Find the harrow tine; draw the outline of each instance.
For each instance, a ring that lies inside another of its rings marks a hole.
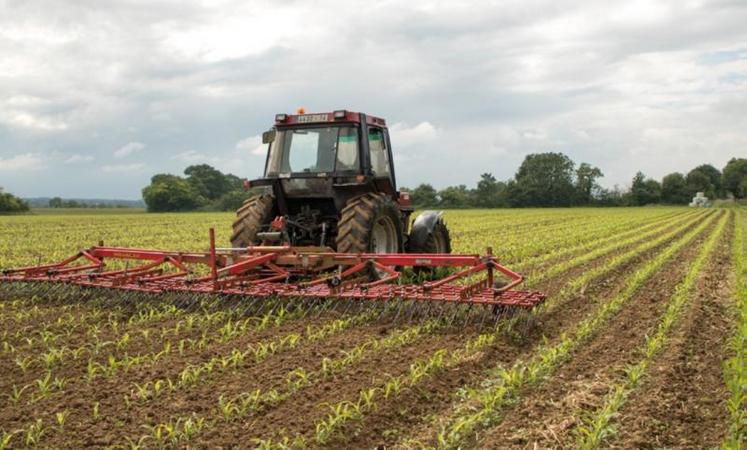
[[[316,311],[321,310],[323,301],[319,298],[314,296],[311,300],[311,306],[307,308],[303,308],[303,314],[301,318],[303,318],[307,317],[315,312]],[[300,299],[296,300],[300,302]]]
[[[479,320],[481,329],[491,314],[497,323],[514,314],[511,308],[500,305],[490,308],[473,308],[474,304],[492,304],[502,297],[506,304],[533,305],[545,299],[541,293],[516,291],[507,288],[498,295],[486,285],[486,279],[477,279],[495,268],[508,278],[512,287],[523,280],[522,276],[499,264],[488,250],[488,256],[435,254],[426,258],[412,254],[368,254],[354,258],[342,253],[309,253],[310,257],[333,261],[339,271],[345,270],[346,285],[340,288],[324,283],[309,284],[308,280],[326,280],[332,272],[324,270],[317,272],[307,267],[330,267],[314,263],[300,270],[301,259],[276,257],[299,255],[298,248],[289,248],[285,254],[282,247],[264,248],[258,245],[248,258],[220,251],[221,264],[229,260],[232,267],[245,270],[241,277],[228,276],[225,283],[211,284],[208,277],[200,277],[201,269],[191,270],[211,256],[215,268],[216,254],[165,252],[156,250],[126,249],[127,257],[118,256],[124,253],[121,248],[97,246],[55,264],[0,273],[0,301],[25,297],[34,302],[65,305],[86,302],[136,313],[142,304],[155,305],[164,303],[186,311],[228,310],[231,317],[249,317],[264,314],[277,315],[281,310],[296,317],[316,319],[330,313],[339,316],[366,313],[379,318],[389,318],[395,323],[434,319],[450,327],[457,326],[467,327],[473,320]],[[382,267],[403,266],[398,280],[387,279],[381,284],[346,278],[359,273],[361,264],[375,264]],[[68,264],[82,255],[95,263],[100,257],[114,262],[104,276],[86,276],[96,271],[85,262]],[[151,270],[154,257],[175,264],[173,270]],[[410,269],[424,261],[434,269],[427,274]],[[522,334],[530,332],[534,322],[519,320]],[[282,282],[275,274],[281,271],[291,275]],[[272,258],[276,265],[263,265]],[[459,303],[454,303],[455,293],[459,293]],[[134,268],[126,272],[131,262]],[[302,283],[293,286],[290,281]],[[365,287],[355,283],[366,282]]]
[[[459,312],[459,308],[462,306],[458,304],[456,305],[454,305],[452,309],[454,310],[454,312],[448,320],[447,318],[447,326],[451,326],[456,317]]]
[[[484,329],[485,324],[485,320],[489,317],[493,317],[497,323],[499,319],[497,317],[492,311],[488,310],[484,310],[480,312],[481,319],[480,322],[478,329],[480,330]]]
[[[353,304],[353,300],[352,302],[349,298],[345,303],[347,304],[345,308],[342,313],[343,317],[347,315],[350,308]]]
[[[321,316],[326,310],[329,306],[328,303],[330,302],[324,301],[327,299],[320,297],[316,297],[319,299],[320,305],[319,303],[319,307],[317,310],[314,314],[310,316],[311,319],[315,319]]]
[[[302,303],[302,299],[297,298],[293,297],[291,300],[291,304],[295,311],[300,311],[300,315],[299,318],[305,318],[309,313],[311,311],[315,309],[317,305],[318,299],[314,298],[310,299],[305,305]]]
[[[468,306],[467,310],[464,316],[464,321],[461,327],[461,328],[465,328],[469,322],[473,311],[472,310],[472,303],[469,303]]]
[[[411,323],[413,318],[415,314],[422,306],[419,301],[414,301],[411,310],[410,314],[407,321],[409,323]]]
[[[398,304],[397,311],[393,320],[391,321],[395,324],[397,324],[400,313],[401,313],[404,301],[402,299],[398,299],[397,302]]]
[[[443,315],[445,311],[446,305],[441,304],[439,305],[438,306],[439,312],[438,314],[437,321],[441,321],[443,317]]]

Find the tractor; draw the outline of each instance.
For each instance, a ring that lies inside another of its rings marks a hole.
[[[410,219],[414,210],[408,192],[397,189],[391,141],[385,119],[344,109],[325,113],[304,114],[302,109],[296,114],[276,114],[273,128],[262,134],[263,145],[269,143],[263,177],[245,182],[245,186],[264,191],[249,198],[237,212],[231,242],[234,248],[278,242],[286,242],[293,246],[330,247],[341,253],[451,253],[450,235],[440,211],[422,211],[410,225]]]
[[[70,296],[70,289],[98,295],[127,291],[129,296],[160,296],[190,305],[208,296],[216,296],[224,302],[239,301],[246,314],[267,314],[280,306],[305,313],[340,307],[346,312],[366,310],[377,305],[395,321],[400,317],[444,317],[448,309],[449,324],[457,317],[479,317],[480,327],[489,316],[497,320],[516,311],[528,310],[545,301],[542,292],[515,290],[525,278],[499,262],[489,246],[484,254],[451,254],[450,234],[439,211],[423,211],[410,223],[413,208],[408,193],[397,189],[390,138],[384,119],[342,109],[329,113],[276,114],[274,127],[263,134],[262,141],[268,148],[263,177],[244,184],[256,191],[237,212],[230,248],[217,247],[214,229],[209,228],[209,248],[202,252],[104,246],[103,241],[58,262],[0,270],[0,296],[43,295],[81,298],[78,294]],[[411,269],[418,277],[404,276]]]

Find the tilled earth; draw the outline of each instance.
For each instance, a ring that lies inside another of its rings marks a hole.
[[[16,350],[0,353],[0,392],[9,399],[0,407],[0,430],[16,433],[11,446],[55,448],[158,447],[153,426],[169,423],[179,429],[188,419],[205,418],[204,426],[187,439],[162,441],[166,447],[213,448],[251,448],[263,442],[293,442],[313,448],[381,448],[414,446],[413,441],[437,447],[436,434],[466,390],[480,388],[495,368],[529,358],[542,342],[554,342],[625,287],[628,276],[703,221],[711,220],[705,230],[646,282],[608,325],[575,351],[545,380],[528,388],[505,411],[500,424],[481,433],[477,448],[574,448],[577,439],[574,430],[585,413],[595,410],[622,375],[623,368],[641,356],[635,351],[656,326],[673,292],[722,214],[731,214],[726,230],[733,230],[733,213],[717,213],[674,218],[661,234],[693,221],[670,238],[605,272],[577,291],[552,301],[535,314],[519,316],[509,330],[500,329],[494,343],[458,363],[423,379],[389,399],[378,398],[375,407],[343,425],[330,443],[322,445],[315,441],[316,427],[342,401],[356,402],[360,391],[407,373],[415,361],[424,360],[442,349],[449,355],[486,330],[471,324],[424,333],[404,344],[377,351],[364,349],[417,324],[367,320],[318,340],[307,339],[308,332],[351,316],[332,312],[287,321],[259,330],[249,328],[220,340],[226,322],[243,319],[229,315],[199,326],[185,327],[187,317],[204,313],[189,311],[126,323],[133,311],[100,303],[57,302],[43,299],[3,300],[4,340]],[[618,448],[702,448],[719,445],[729,424],[721,363],[730,355],[726,343],[734,331],[731,231],[723,236],[697,283],[696,291],[667,345],[649,369],[650,373],[616,418],[619,432],[607,443]],[[293,376],[319,374],[325,359],[336,360],[364,345],[363,357],[331,376],[318,379],[282,400],[229,421],[221,417],[220,401],[258,390],[283,392]],[[236,367],[216,365],[194,384],[179,385],[182,372],[237,351],[275,343],[295,334],[301,337],[296,345],[274,348],[260,361],[248,360]],[[607,267],[609,261],[646,243],[642,239],[539,282],[532,288],[557,293],[591,270]],[[106,365],[137,355],[147,355],[152,358],[104,375]],[[137,390],[161,379],[160,394],[140,399]],[[63,357],[47,366],[41,358],[50,348],[64,348]],[[40,420],[44,428],[37,442],[27,440],[29,427]],[[54,344],[43,343],[41,329],[58,335]],[[46,397],[38,394],[48,372],[50,388]],[[100,367],[90,382],[91,363]],[[33,314],[23,315],[32,304],[39,305]],[[556,263],[583,256],[582,250]],[[36,336],[31,343],[24,336]]]

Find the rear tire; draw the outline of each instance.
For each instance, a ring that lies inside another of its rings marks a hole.
[[[236,212],[237,218],[233,224],[233,233],[231,239],[231,243],[234,248],[245,247],[259,244],[256,238],[257,233],[261,231],[262,226],[268,222],[271,218],[274,202],[273,197],[267,193],[253,196],[246,200],[241,208]]]
[[[451,254],[451,243],[448,229],[442,218],[439,218],[423,243],[419,245],[412,241],[408,241],[407,253],[426,253]],[[448,268],[441,268],[425,266],[417,266],[413,267],[414,273],[421,279],[433,279],[438,278],[438,275],[448,273]]]
[[[439,253],[450,254],[452,250],[449,232],[443,219],[439,218],[435,224],[433,230],[428,235],[424,242],[419,245],[411,241],[408,246],[408,253]]]
[[[397,253],[403,250],[403,235],[401,227],[401,214],[397,204],[383,194],[369,193],[350,199],[342,211],[337,227],[336,250],[342,253]]]

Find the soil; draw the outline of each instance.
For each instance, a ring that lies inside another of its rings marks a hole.
[[[573,448],[576,436],[572,433],[585,411],[593,411],[601,404],[610,387],[618,381],[626,366],[633,364],[641,357],[638,350],[645,341],[645,336],[653,334],[665,310],[675,288],[689,269],[690,263],[696,256],[713,227],[710,227],[681,253],[657,272],[623,307],[602,331],[580,347],[566,363],[547,380],[534,388],[514,406],[506,410],[504,420],[486,434],[487,438],[479,445],[489,448]]]
[[[386,336],[409,325],[394,326],[377,322],[357,326],[317,342],[302,342],[298,347],[272,355],[262,362],[216,373],[197,385],[165,393],[153,400],[139,401],[133,396],[134,384],[160,378],[175,377],[185,368],[258,342],[304,331],[307,325],[326,323],[332,316],[291,321],[277,328],[243,334],[222,344],[214,339],[204,350],[188,350],[181,357],[173,348],[180,339],[198,339],[203,330],[182,330],[177,334],[148,340],[135,333],[126,349],[103,351],[94,360],[105,364],[109,353],[120,358],[128,354],[153,354],[161,350],[166,339],[172,342],[172,352],[153,364],[144,364],[108,379],[100,376],[90,385],[85,382],[87,355],[76,360],[70,359],[54,367],[51,375],[71,380],[62,390],[53,391],[50,397],[29,403],[32,388],[27,389],[18,405],[7,401],[0,410],[0,430],[13,431],[30,425],[30,418],[41,419],[46,429],[40,446],[70,448],[124,445],[150,433],[145,426],[188,417],[193,413],[208,418],[210,424],[188,445],[199,448],[228,448],[248,445],[251,439],[302,436],[313,446],[314,424],[328,415],[328,404],[357,399],[359,391],[406,372],[415,360],[426,358],[439,349],[454,350],[481,331],[472,326],[426,335],[409,345],[371,354],[335,377],[308,386],[284,402],[233,422],[223,422],[217,413],[218,397],[232,397],[242,392],[283,386],[288,372],[300,367],[309,372],[318,370],[324,357],[335,358],[363,342]],[[391,445],[421,430],[433,437],[435,418],[448,413],[461,389],[478,386],[496,364],[509,364],[531,353],[546,336],[552,342],[624,286],[627,275],[684,232],[594,281],[582,292],[556,304],[512,332],[499,335],[496,344],[456,367],[443,371],[389,400],[377,400],[377,409],[366,414],[362,421],[344,426],[343,433],[329,448],[371,448]],[[670,264],[611,323],[609,327],[586,346],[540,390],[559,382],[567,392],[590,391],[596,399],[610,382],[630,350],[654,324],[663,304],[694,252],[688,249],[683,257]],[[0,355],[0,394],[11,392],[12,387],[35,383],[46,371],[38,362],[24,374],[11,356]],[[632,247],[614,252],[538,284],[537,289],[555,292],[579,275]],[[35,328],[33,319],[3,324],[8,333],[37,331],[46,324],[53,328],[56,312],[46,304]],[[720,381],[720,355],[701,355],[702,363],[692,367],[693,372],[674,373],[662,379],[663,383],[684,383],[687,377],[706,369],[703,364],[714,362]],[[682,337],[682,356],[702,351],[716,342],[693,332]],[[727,328],[715,330],[726,311],[709,310],[712,319],[693,319],[694,326],[705,327],[721,340],[731,331]],[[137,332],[148,330],[159,337],[164,329],[172,328],[181,318],[172,317],[137,324]],[[87,327],[75,327],[60,343],[74,349],[89,342]],[[128,327],[103,328],[98,337],[103,341],[117,342]],[[568,404],[583,404],[583,397],[566,398],[561,392],[546,392],[544,397]],[[116,307],[117,322],[124,325],[132,310]],[[541,396],[537,395],[536,413],[554,420],[553,407],[539,412]],[[55,412],[68,412],[64,430],[56,425]],[[37,356],[42,347],[34,345],[15,356]],[[534,428],[536,418],[514,421],[518,425]],[[641,408],[653,416],[654,405],[641,400]],[[206,331],[214,337],[222,323],[213,324]],[[621,435],[636,447],[641,437]],[[641,422],[639,436],[646,436],[649,431]],[[92,416],[96,404],[100,418]],[[599,389],[586,388],[596,382]],[[532,391],[525,399],[536,397]],[[683,414],[682,427],[687,423]]]
[[[503,336],[492,350],[476,360],[471,361],[423,385],[421,389],[389,402],[392,406],[383,405],[355,428],[345,433],[344,448],[361,448],[388,447],[404,437],[412,435],[412,430],[419,430],[416,435],[432,436],[435,431],[427,432],[437,416],[452,404],[455,393],[461,388],[476,387],[486,375],[486,371],[498,365],[508,365],[531,352],[546,335],[552,339],[594,309],[599,298],[612,296],[625,285],[625,273],[644,262],[666,245],[681,236],[683,232],[657,247],[641,254],[629,262],[597,280],[580,295],[571,297],[560,306],[548,310],[537,318],[535,323],[529,331],[521,336]],[[557,288],[564,285],[584,272],[629,249],[625,248],[553,278],[537,285],[540,290]]]
[[[682,232],[656,247],[639,255],[632,260],[597,279],[580,294],[569,298],[557,307],[548,310],[541,314],[536,323],[524,337],[522,349],[515,356],[522,357],[530,352],[546,337],[552,342],[562,333],[596,309],[597,303],[613,296],[625,286],[627,277],[634,269],[647,261],[662,249],[686,233]],[[452,401],[442,405],[413,432],[407,433],[406,437],[436,445],[431,441],[453,409],[454,405],[460,403]],[[558,279],[544,282],[557,286],[562,286],[574,278],[574,274],[579,275],[587,268],[593,268],[619,253],[616,253],[591,262],[587,266],[573,270],[561,275]],[[486,374],[484,370],[479,377],[467,383],[466,387],[479,387],[479,381],[485,378]],[[516,341],[509,339],[501,342],[500,348],[504,349],[516,345]],[[532,427],[532,422],[525,422],[525,426]],[[484,366],[491,369],[495,364]],[[600,356],[607,350],[602,349]],[[591,355],[592,359],[600,355]],[[542,290],[548,286],[540,286]],[[513,362],[516,358],[506,362]],[[714,226],[715,220],[710,226]],[[614,337],[614,333],[609,334]]]
[[[619,435],[611,443],[614,448],[637,448],[646,449],[663,448],[696,449],[719,447],[726,434],[729,422],[726,401],[730,396],[724,384],[722,362],[732,356],[727,344],[735,329],[733,302],[734,278],[729,237],[721,242],[716,255],[699,280],[697,292],[690,307],[673,334],[667,346],[649,369],[650,376],[621,411]]]

